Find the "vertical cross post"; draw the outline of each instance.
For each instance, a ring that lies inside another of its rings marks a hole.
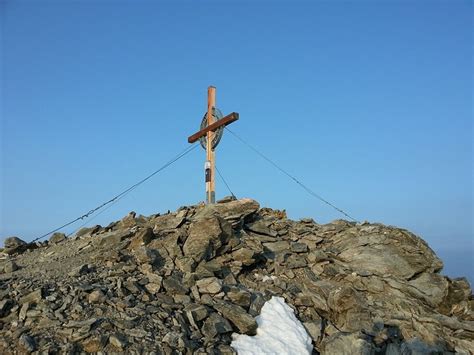
[[[205,175],[206,195],[206,203],[211,204],[215,203],[215,149],[222,136],[224,127],[238,120],[240,115],[234,111],[223,118],[219,110],[216,109],[216,100],[215,98],[216,88],[212,86],[208,86],[208,104],[207,111],[201,122],[201,128],[199,131],[188,137],[188,143],[194,143],[199,140],[202,147],[206,149]]]
[[[207,204],[211,204],[215,203],[215,152],[212,147],[212,143],[214,136],[214,132],[208,131],[206,135],[207,140],[206,145],[206,157],[205,170],[206,192],[206,200]],[[211,85],[208,89],[208,98],[207,119],[207,123],[209,127],[214,122],[213,113],[216,105],[215,94],[217,89]]]

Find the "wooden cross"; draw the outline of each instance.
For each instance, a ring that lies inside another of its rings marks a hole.
[[[216,102],[215,98],[216,88],[211,85],[208,89],[208,100],[207,111],[201,123],[201,129],[197,132],[189,137],[188,138],[188,143],[193,143],[200,139],[201,144],[206,150],[205,175],[206,191],[206,203],[210,204],[215,203],[215,149],[222,135],[224,126],[232,123],[239,119],[239,113],[233,112],[223,118],[216,106]]]

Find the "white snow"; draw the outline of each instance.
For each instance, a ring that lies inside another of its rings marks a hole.
[[[311,354],[313,349],[312,342],[310,337],[301,323],[296,317],[293,310],[286,304],[284,299],[280,297],[272,297],[271,300],[267,301],[262,308],[261,313],[256,319],[258,325],[257,334],[252,336],[237,334],[232,335],[233,339],[231,346],[236,350],[239,355],[272,355],[276,354],[283,355],[298,355]]]

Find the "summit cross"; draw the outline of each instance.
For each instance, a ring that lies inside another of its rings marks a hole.
[[[224,117],[220,111],[216,107],[216,88],[211,85],[208,89],[208,98],[207,111],[201,122],[200,130],[192,135],[188,137],[188,142],[193,143],[199,140],[201,145],[206,151],[205,173],[206,195],[206,203],[211,204],[215,203],[215,149],[222,138],[224,127],[234,122],[239,119],[239,113],[233,112]]]

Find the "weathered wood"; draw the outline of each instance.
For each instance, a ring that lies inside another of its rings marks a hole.
[[[218,128],[222,126],[226,126],[234,122],[239,119],[239,114],[235,112],[230,113],[230,114],[215,122],[203,129],[188,137],[188,141],[189,143],[193,143],[197,141],[197,140],[211,131],[215,131]]]
[[[188,137],[188,143],[194,143],[202,137],[206,136],[206,145],[205,147],[206,151],[205,174],[206,198],[206,203],[211,204],[215,203],[215,151],[212,147],[212,143],[218,128],[223,127],[239,119],[239,113],[234,112],[214,122],[214,114],[216,107],[216,88],[212,86],[208,86],[208,97],[206,119],[207,123],[207,127]]]
[[[215,203],[215,153],[212,147],[212,143],[214,136],[215,132],[208,130],[206,134],[207,136],[207,142],[206,146],[207,160],[210,164],[210,171],[209,173],[210,179],[206,179],[206,199],[208,204],[212,204]],[[211,85],[208,89],[208,99],[207,122],[209,128],[213,123],[213,115],[214,109],[216,104],[215,95],[216,88]]]

